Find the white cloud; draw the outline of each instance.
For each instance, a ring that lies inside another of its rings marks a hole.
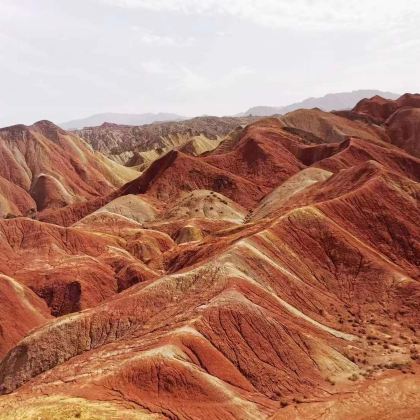
[[[0,20],[4,21],[12,19],[14,17],[18,16],[22,16],[22,14],[28,14],[25,12],[27,12],[25,8],[15,2],[13,2],[9,0],[2,0],[0,3]]]
[[[12,51],[15,55],[22,54],[26,56],[45,58],[49,56],[42,50],[27,42],[14,37],[8,35],[0,31],[0,54]]]
[[[131,26],[131,31],[138,34],[138,40],[142,43],[148,45],[154,46],[171,47],[188,47],[192,46],[195,42],[195,38],[191,36],[186,38],[173,37],[173,36],[157,34],[157,33],[146,32],[138,26]]]
[[[261,25],[273,27],[295,27],[307,29],[364,29],[372,30],[394,26],[407,25],[407,21],[417,26],[420,16],[420,2],[413,0],[396,1],[392,0],[370,0],[366,1],[354,0],[234,0],[98,0],[114,6],[129,8],[141,8],[158,12],[174,12],[188,14],[228,15],[239,18],[248,20]]]
[[[184,92],[196,93],[217,90],[230,87],[235,84],[239,84],[243,82],[245,78],[255,74],[255,71],[251,68],[247,66],[239,66],[231,69],[222,74],[217,77],[212,76],[210,77],[185,66],[181,66],[178,70],[174,77],[177,80],[172,89]]]
[[[1,84],[0,107],[5,117],[14,122],[35,120],[46,117],[60,121],[85,112],[90,113],[112,110],[129,110],[136,112],[167,109],[185,115],[234,113],[256,104],[282,105],[310,96],[365,87],[401,92],[418,91],[420,87],[416,69],[420,58],[420,0],[269,0],[74,0],[66,2],[47,0],[0,0],[0,76]],[[61,92],[56,97],[50,92]]]
[[[171,73],[170,68],[166,64],[159,60],[146,60],[148,61],[143,61],[140,65],[144,72],[149,74],[158,75],[170,75]]]
[[[254,70],[248,66],[238,66],[224,72],[220,72],[219,77],[213,74],[209,75],[202,71],[199,71],[184,65],[179,65],[166,62],[157,59],[144,61],[139,65],[145,73],[152,75],[162,76],[173,82],[169,85],[168,90],[193,93],[204,92],[221,88],[227,88],[233,84],[240,83],[246,78],[255,74]]]
[[[141,42],[145,44],[158,46],[179,47],[187,47],[193,45],[194,41],[194,37],[189,37],[185,39],[178,39],[173,37],[157,35],[158,34],[145,33],[140,38]]]

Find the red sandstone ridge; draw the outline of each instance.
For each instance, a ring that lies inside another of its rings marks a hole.
[[[285,181],[289,177],[305,167],[282,143],[283,140],[288,141],[288,135],[282,131],[282,125],[278,121],[272,128],[266,125],[254,124],[247,127],[239,137],[238,141],[233,150],[225,150],[223,154],[217,151],[202,159],[207,163],[218,168],[228,171],[271,189]]]
[[[7,164],[2,170],[0,181],[0,210],[4,218],[0,225],[0,418],[248,419],[415,418],[418,412],[420,307],[419,302],[420,221],[418,209],[420,161],[414,154],[418,130],[415,97],[407,96],[400,101],[412,105],[400,107],[379,126],[372,119],[382,117],[387,104],[377,97],[360,105],[367,113],[372,102],[379,108],[362,121],[315,110],[300,110],[281,119],[269,118],[236,129],[213,150],[190,154],[170,149],[125,184],[120,165],[109,166],[109,161],[78,138],[47,123],[0,130],[0,142]],[[66,201],[62,188],[72,191],[79,199]],[[114,183],[114,170],[121,179]]]
[[[377,96],[369,99],[364,99],[358,103],[350,113],[345,115],[352,119],[356,119],[363,117],[374,123],[384,127],[389,138],[392,143],[417,157],[420,157],[420,141],[418,135],[418,129],[420,122],[420,94],[410,94],[406,93],[396,100],[388,100]]]
[[[393,100],[383,98],[379,96],[375,96],[369,99],[363,99],[353,108],[353,112],[357,114],[365,115],[371,118],[377,123],[381,124],[386,121],[386,120],[399,106],[397,102]]]
[[[420,94],[416,94],[406,93],[396,100],[398,107],[407,107],[420,108]]]
[[[44,301],[27,287],[20,283],[14,278],[1,274],[0,277],[0,295],[2,307],[1,309],[0,326],[1,337],[0,342],[0,358],[1,358],[34,328],[46,323],[51,317]]]
[[[416,157],[420,157],[420,106],[417,108],[404,108],[398,109],[395,113],[390,116],[386,122],[387,130],[393,144],[407,151]]]
[[[322,144],[308,144],[308,137],[303,139],[298,135],[290,133],[278,119],[268,119],[253,124],[236,132],[212,152],[196,157],[187,155],[178,151],[171,151],[156,161],[136,179],[109,195],[56,210],[48,210],[40,213],[40,220],[66,226],[70,225],[114,199],[129,194],[142,194],[161,208],[165,208],[185,192],[201,189],[207,189],[221,193],[244,207],[250,209],[275,187],[300,170],[312,165],[335,171],[370,160],[374,160],[398,171],[400,167],[404,173],[418,178],[416,159],[383,141],[372,136],[371,132],[367,133],[364,139],[348,138],[340,143]],[[362,131],[358,130],[359,135],[363,136]],[[248,194],[242,194],[245,189]],[[333,116],[335,120],[339,117]]]
[[[64,228],[28,219],[22,218],[0,222],[0,271],[13,278],[19,283],[28,287],[44,300],[51,310],[51,314],[57,316],[90,307],[126,288],[124,285],[134,281],[126,276],[129,271],[133,273],[137,270],[136,282],[157,277],[163,265],[159,260],[162,253],[171,248],[173,243],[167,235],[151,230],[142,230],[140,224],[120,217],[106,218],[107,213],[89,219],[89,224],[83,222],[72,228]],[[105,219],[105,223],[101,224],[101,217]],[[114,229],[109,229],[110,223]]]
[[[0,176],[18,187],[11,192],[10,186],[6,201],[3,197],[4,207],[9,207],[12,215],[26,215],[49,208],[58,208],[66,205],[109,193],[116,188],[136,176],[136,171],[123,167],[92,151],[86,143],[76,136],[66,132],[48,121],[41,121],[31,126],[19,125],[0,129],[0,151],[2,162],[0,166]],[[29,202],[31,196],[37,205],[22,205]],[[23,194],[22,190],[26,191],[27,195]]]
[[[173,151],[157,161],[139,178],[129,183],[120,190],[120,194],[137,194],[144,193],[159,200],[164,203],[168,203],[177,198],[182,191],[190,191],[200,189],[207,189],[222,193],[240,204],[245,206],[250,207],[255,203],[266,193],[267,189],[253,182],[251,177],[246,178],[234,173],[221,169],[208,163],[203,159],[191,157],[179,152]],[[245,188],[248,192],[247,196],[241,193]]]
[[[403,95],[396,100],[386,99],[379,96],[375,96],[371,98],[362,99],[351,111],[355,114],[363,115],[371,118],[376,123],[381,124],[385,122],[397,109],[405,107],[416,108],[420,108],[420,94],[410,94],[408,93]]]
[[[300,130],[315,136],[320,139],[325,143],[333,143],[340,142],[349,137],[357,137],[369,140],[377,140],[388,141],[385,131],[381,128],[365,122],[352,120],[335,114],[322,111],[318,109],[313,109],[309,110],[304,109],[291,112],[281,117],[281,121],[288,127]]]
[[[13,183],[2,177],[0,177],[0,218],[6,218],[16,216],[33,216],[36,212],[36,203],[27,191]]]

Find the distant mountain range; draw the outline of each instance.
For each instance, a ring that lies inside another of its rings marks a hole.
[[[250,108],[246,112],[234,115],[238,117],[249,116],[268,116],[278,114],[285,114],[292,111],[303,108],[307,109],[316,108],[326,111],[352,109],[361,99],[370,98],[377,95],[389,99],[397,99],[399,95],[391,92],[387,92],[376,90],[356,90],[358,91],[336,93],[328,94],[322,97],[313,98],[315,97],[308,98],[302,101],[285,106],[258,106]],[[83,118],[74,120],[58,124],[61,128],[68,130],[73,130],[82,129],[86,127],[96,127],[101,125],[106,122],[115,124],[136,126],[158,122],[177,121],[181,121],[186,119],[186,117],[172,113],[151,113],[135,114],[113,113],[102,113]]]
[[[251,116],[268,116],[276,114],[285,114],[292,111],[303,108],[306,109],[318,108],[322,110],[327,111],[351,109],[361,100],[365,98],[370,98],[377,95],[389,99],[397,99],[400,95],[391,92],[387,92],[376,90],[356,90],[356,91],[336,93],[328,94],[322,97],[313,98],[315,97],[308,98],[302,101],[285,106],[280,106],[276,107],[270,106],[258,106],[250,108],[245,112],[238,115],[243,116],[253,115]]]
[[[100,113],[102,114],[97,114],[84,118],[74,120],[58,124],[61,127],[66,130],[79,129],[86,127],[100,126],[105,122],[123,125],[142,125],[156,122],[173,121],[177,121],[185,119],[185,118],[179,115],[171,113],[151,113],[135,114],[113,113]]]

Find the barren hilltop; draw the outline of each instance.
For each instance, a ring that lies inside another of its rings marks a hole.
[[[64,418],[101,419],[376,419],[419,418],[419,398],[419,262],[420,94],[406,94],[394,100],[377,96],[362,99],[350,110],[300,109],[272,118],[202,117],[184,121],[132,126],[107,123],[69,133],[47,121],[0,129],[0,419]]]

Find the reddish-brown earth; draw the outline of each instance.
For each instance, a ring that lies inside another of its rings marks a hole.
[[[9,216],[30,216],[47,208],[57,208],[109,193],[126,182],[136,177],[136,171],[126,168],[111,161],[103,156],[92,151],[86,143],[75,135],[66,132],[48,121],[41,121],[31,126],[18,125],[11,127],[0,129],[0,208],[3,214],[7,209]],[[14,190],[6,181],[15,185]]]
[[[392,143],[405,150],[417,157],[420,157],[420,106],[417,108],[403,108],[399,109],[393,114],[389,118],[386,123],[387,130]]]
[[[234,131],[214,149],[196,156],[171,149],[130,181],[121,186],[103,155],[93,152],[82,140],[47,123],[0,130],[0,146],[4,151],[0,185],[2,219],[0,225],[0,383],[0,419],[58,418],[115,419],[169,418],[174,419],[349,419],[418,418],[420,382],[419,354],[420,308],[419,178],[420,160],[409,150],[416,150],[419,138],[415,96],[406,95],[391,104],[376,97],[362,102],[351,113],[339,115],[313,110],[300,110],[280,119],[270,117]],[[63,186],[79,198],[61,202]],[[48,159],[34,152],[41,144],[49,152]]]
[[[356,105],[352,111],[357,114],[363,115],[368,117],[372,119],[376,124],[382,124],[397,110],[399,106],[396,101],[390,99],[386,99],[379,96],[375,96],[369,99],[367,98],[362,100]]]
[[[370,99],[365,99],[359,102],[350,114],[350,118],[366,117],[376,124],[383,126],[387,133],[391,142],[404,150],[417,157],[420,157],[420,140],[419,136],[420,120],[420,94],[404,94],[395,101],[382,98],[377,96]]]
[[[361,121],[348,119],[336,114],[322,111],[318,109],[307,110],[303,109],[288,113],[280,118],[283,124],[290,129],[299,130],[301,136],[305,133],[316,136],[323,143],[333,143],[340,142],[351,136],[369,140],[379,140],[388,141],[386,134],[383,128]],[[318,140],[315,142],[321,142]]]

